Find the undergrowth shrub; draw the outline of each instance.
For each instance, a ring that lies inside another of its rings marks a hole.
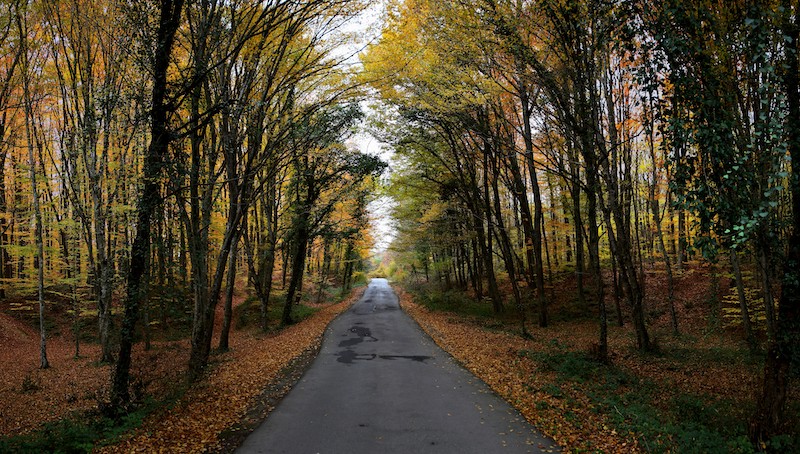
[[[90,453],[96,447],[112,444],[120,439],[126,433],[139,427],[146,416],[159,405],[154,402],[149,402],[130,414],[114,419],[102,416],[98,413],[90,413],[74,416],[57,421],[44,424],[40,429],[27,434],[0,439],[0,452],[25,454],[44,453],[69,454]]]
[[[644,451],[656,453],[678,452],[685,453],[752,453],[764,448],[771,452],[793,452],[797,445],[796,436],[776,437],[761,447],[753,446],[747,438],[747,420],[753,409],[742,407],[741,403],[723,399],[715,399],[709,396],[683,393],[664,398],[664,385],[641,379],[623,369],[596,361],[588,353],[569,350],[568,346],[555,342],[545,351],[521,351],[518,355],[528,357],[535,361],[542,371],[556,372],[556,382],[545,385],[541,390],[556,398],[564,399],[569,403],[570,388],[589,397],[594,407],[593,411],[603,414],[618,433],[631,433],[635,435]]]
[[[430,287],[418,287],[412,290],[416,296],[415,300],[423,305],[430,310],[437,311],[454,312],[468,316],[473,316],[485,318],[493,317],[492,307],[490,303],[483,301],[477,301],[463,292],[456,290],[446,290]]]

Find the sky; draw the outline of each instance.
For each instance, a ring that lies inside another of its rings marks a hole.
[[[347,24],[342,31],[346,33],[353,33],[356,41],[341,48],[341,55],[350,57],[345,64],[360,65],[357,54],[369,43],[379,39],[385,6],[385,1],[374,1],[366,10]],[[370,202],[368,206],[372,228],[372,235],[375,241],[372,253],[379,256],[388,249],[395,235],[395,231],[391,217],[391,209],[394,201],[388,196],[376,194],[376,199]],[[389,167],[384,175],[386,179],[391,168],[393,154],[391,148],[381,142],[368,132],[367,123],[363,123],[361,131],[350,140],[351,145],[357,148],[364,153],[377,156],[389,164]],[[361,106],[369,118],[371,108],[365,101]]]

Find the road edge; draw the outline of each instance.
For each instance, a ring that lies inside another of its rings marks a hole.
[[[302,351],[290,361],[254,400],[240,420],[220,433],[217,446],[205,452],[217,454],[230,454],[240,447],[244,440],[258,428],[268,417],[281,401],[303,377],[320,352],[323,340],[331,324],[361,299],[368,286],[363,286],[355,289],[349,297],[351,301],[348,307],[333,317],[315,341],[314,345]]]

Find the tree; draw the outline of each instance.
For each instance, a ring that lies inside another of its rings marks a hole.
[[[774,211],[778,207],[777,196],[788,182],[793,208],[788,220],[792,228],[786,243],[787,253],[784,260],[781,299],[773,332],[769,339],[762,393],[750,430],[752,440],[762,442],[779,432],[784,416],[787,386],[797,357],[796,347],[800,332],[797,279],[799,190],[797,174],[787,164],[800,157],[797,128],[800,123],[800,98],[798,94],[797,19],[789,2],[746,5],[727,5],[712,14],[711,4],[689,9],[680,8],[682,2],[671,2],[656,10],[655,35],[668,63],[668,74],[691,116],[673,118],[670,130],[674,141],[684,141],[694,148],[695,156],[686,157],[678,163],[678,181],[685,190],[680,203],[697,213],[704,235],[697,240],[707,256],[717,255],[720,244],[729,249],[739,292],[743,319],[747,323],[747,305],[741,286],[738,251],[752,241],[761,258],[768,243],[763,241]],[[747,335],[752,350],[757,349],[752,333]],[[779,58],[784,70],[777,70],[773,58]],[[709,42],[709,34],[719,38]],[[754,184],[741,185],[743,180]]]
[[[29,46],[31,40],[29,22],[31,12],[26,5],[16,10],[16,25],[20,46],[23,93],[22,94],[23,102],[28,160],[35,230],[38,305],[39,310],[40,344],[40,368],[45,369],[49,367],[46,344],[46,332],[44,315],[45,309],[44,264],[44,239],[42,214],[39,191],[37,184],[37,164],[34,149],[39,142],[36,137],[35,127],[34,108],[36,100],[32,91],[31,84],[34,73],[33,69],[39,62],[39,52]]]
[[[152,94],[150,118],[151,141],[144,158],[143,181],[140,191],[137,209],[136,235],[132,246],[130,270],[127,279],[127,292],[125,302],[125,310],[120,335],[120,348],[112,379],[111,410],[116,413],[124,412],[131,399],[129,387],[130,376],[131,354],[138,314],[144,296],[145,276],[151,240],[151,221],[160,201],[160,178],[168,153],[171,140],[169,125],[170,116],[174,107],[167,102],[168,90],[167,80],[175,37],[181,22],[183,7],[183,0],[162,0],[159,4],[159,17],[152,63]]]
[[[0,68],[0,228],[0,279],[10,279],[13,273],[11,257],[6,247],[11,245],[9,231],[12,226],[13,220],[9,219],[9,205],[6,192],[6,164],[13,140],[13,121],[15,108],[12,104],[12,98],[18,78],[20,63],[24,46],[14,46],[12,37],[17,28],[16,21],[20,2],[7,2],[2,5],[3,9],[0,13],[0,43],[3,43],[3,52],[7,57],[2,60]],[[6,290],[4,286],[0,291],[0,298],[6,298]]]
[[[792,164],[789,179],[789,190],[792,202],[791,231],[787,244],[788,252],[783,266],[782,289],[774,336],[770,340],[767,353],[761,397],[751,427],[751,438],[762,441],[779,432],[786,417],[786,403],[791,375],[797,373],[800,356],[798,349],[800,342],[800,173],[794,164],[800,161],[800,59],[800,22],[789,1],[782,1],[779,27],[787,46],[785,56],[785,69],[780,78],[782,89],[786,92],[787,114],[786,118],[787,150]]]
[[[346,92],[346,80],[336,69],[338,61],[329,58],[324,40],[350,8],[359,8],[359,2],[337,2],[319,0],[305,3],[255,2],[227,5],[205,2],[190,10],[192,58],[191,71],[184,88],[189,100],[189,156],[188,213],[182,214],[188,231],[195,295],[189,376],[196,380],[207,364],[214,329],[213,316],[222,291],[229,255],[242,234],[243,222],[251,205],[264,190],[270,191],[294,151],[290,143],[295,126],[338,99]],[[216,199],[223,186],[229,195],[226,221],[216,259],[210,254],[209,229]],[[263,136],[244,147],[245,138],[252,138],[256,133]],[[238,24],[237,33],[227,33],[228,24]],[[248,121],[241,122],[244,112],[252,113]],[[218,183],[223,174],[226,178],[224,186]],[[263,179],[252,181],[259,174]]]
[[[100,360],[105,363],[113,361],[110,333],[114,269],[113,252],[108,249],[109,237],[115,228],[112,212],[120,195],[117,183],[128,169],[122,166],[114,166],[115,160],[125,160],[124,156],[112,155],[116,152],[124,155],[134,136],[118,117],[129,101],[123,93],[124,79],[130,61],[124,58],[124,50],[130,43],[130,36],[124,33],[109,34],[104,31],[105,24],[110,24],[121,11],[115,3],[99,9],[95,3],[73,0],[69,2],[45,3],[48,25],[52,38],[51,56],[58,83],[62,117],[60,121],[63,169],[60,173],[71,204],[82,226],[81,233],[86,242],[98,307],[98,330],[102,351]],[[114,150],[114,144],[119,144],[119,150]],[[85,176],[89,185],[82,184]]]
[[[337,106],[321,111],[297,127],[292,145],[294,149],[293,174],[290,197],[295,198],[291,228],[292,259],[291,276],[282,315],[282,325],[292,324],[292,308],[300,301],[306,264],[308,243],[318,232],[323,220],[330,214],[339,200],[357,187],[366,177],[379,175],[386,166],[379,158],[347,150],[340,143],[346,138],[351,126],[360,118],[358,107],[352,106]]]

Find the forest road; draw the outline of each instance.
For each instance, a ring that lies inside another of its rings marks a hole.
[[[515,410],[435,344],[399,306],[397,297],[385,279],[373,279],[362,299],[328,326],[320,353],[303,377],[262,424],[241,445],[236,453],[334,453],[362,454],[373,453],[522,453],[559,451],[553,441],[543,437]]]

